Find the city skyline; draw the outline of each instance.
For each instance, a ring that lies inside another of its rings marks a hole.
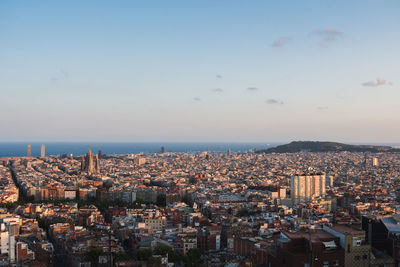
[[[400,43],[398,12],[400,5],[399,1],[369,1],[301,2],[291,1],[276,3],[255,1],[250,4],[242,1],[204,1],[197,3],[178,1],[121,2],[89,1],[83,3],[75,1],[53,3],[49,1],[24,2],[2,1],[0,5],[0,27],[3,39],[0,43],[0,79],[1,85],[0,112],[8,115],[1,118],[0,142],[18,141],[161,142],[286,142],[294,140],[321,140],[368,143],[399,143],[400,124],[398,98],[400,94],[396,72],[400,58],[398,47]]]
[[[379,267],[400,266],[400,107],[399,65],[400,59],[400,0],[279,1],[207,0],[200,1],[166,0],[131,1],[119,0],[54,1],[46,0],[1,0],[0,7],[0,266],[95,267],[237,267],[241,266],[296,267]]]

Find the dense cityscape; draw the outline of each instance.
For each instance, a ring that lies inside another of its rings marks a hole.
[[[0,267],[400,267],[400,8],[400,0],[271,1],[215,0],[188,1],[184,0],[0,0]]]
[[[398,214],[400,206],[400,153],[310,152],[288,153],[233,153],[229,150],[225,153],[200,152],[192,153],[170,153],[161,148],[160,153],[148,154],[106,155],[100,151],[95,156],[90,148],[86,155],[76,156],[69,154],[54,156],[45,156],[45,146],[41,146],[41,157],[31,157],[31,148],[28,144],[26,157],[2,158],[0,162],[1,200],[1,265],[34,266],[300,266],[397,266],[400,262],[400,218]]]

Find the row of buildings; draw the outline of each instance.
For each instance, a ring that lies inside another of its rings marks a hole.
[[[148,254],[165,262],[165,255],[157,255],[160,247],[167,247],[182,257],[166,257],[167,263],[179,265],[186,258],[199,251],[201,264],[208,266],[379,266],[398,266],[396,243],[400,185],[400,156],[395,153],[368,154],[364,153],[315,153],[305,152],[289,154],[211,153],[176,153],[120,155],[95,158],[90,152],[84,157],[58,156],[42,158],[14,159],[5,167],[14,172],[17,185],[23,194],[32,198],[39,203],[22,205],[14,211],[22,217],[40,221],[49,228],[48,240],[54,244],[56,258],[66,254],[71,264],[88,264],[85,255],[95,248],[106,251],[106,240],[111,240],[113,253],[129,252],[127,262],[138,265],[146,264],[143,254]],[[40,200],[76,199],[95,200],[100,206],[79,207],[72,203],[67,205],[43,204]],[[105,255],[99,255],[98,262],[107,262]],[[107,208],[100,203],[108,203]]]

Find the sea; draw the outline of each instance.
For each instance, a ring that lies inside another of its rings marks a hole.
[[[15,157],[26,156],[27,152],[27,145],[31,144],[31,155],[35,157],[40,156],[41,145],[44,144],[46,156],[53,155],[71,154],[75,156],[82,155],[88,151],[90,145],[92,153],[98,153],[99,149],[104,154],[116,155],[123,154],[135,154],[142,153],[146,154],[157,153],[161,152],[161,147],[164,147],[165,152],[176,152],[195,153],[207,151],[214,153],[226,153],[229,149],[233,152],[250,152],[259,149],[265,149],[279,145],[284,143],[183,143],[164,143],[160,142],[144,143],[130,143],[126,142],[122,143],[110,142],[98,143],[76,142],[33,142],[29,143],[25,142],[0,142],[0,157]]]

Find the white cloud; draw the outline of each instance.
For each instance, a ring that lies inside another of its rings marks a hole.
[[[328,27],[329,28],[321,29],[317,29],[310,33],[311,36],[316,36],[320,38],[320,45],[323,46],[327,46],[333,42],[340,38],[344,35],[344,33],[338,30]]]
[[[362,83],[363,86],[372,87],[374,87],[388,84],[389,85],[393,85],[393,83],[391,82],[387,82],[385,79],[377,77],[376,81],[369,81]]]
[[[265,103],[274,105],[276,104],[280,104],[280,105],[284,104],[283,101],[282,101],[275,99],[269,99],[265,101],[267,102]]]
[[[274,41],[271,45],[274,47],[281,47],[291,42],[292,41],[292,37],[288,36],[284,36],[280,37]]]

